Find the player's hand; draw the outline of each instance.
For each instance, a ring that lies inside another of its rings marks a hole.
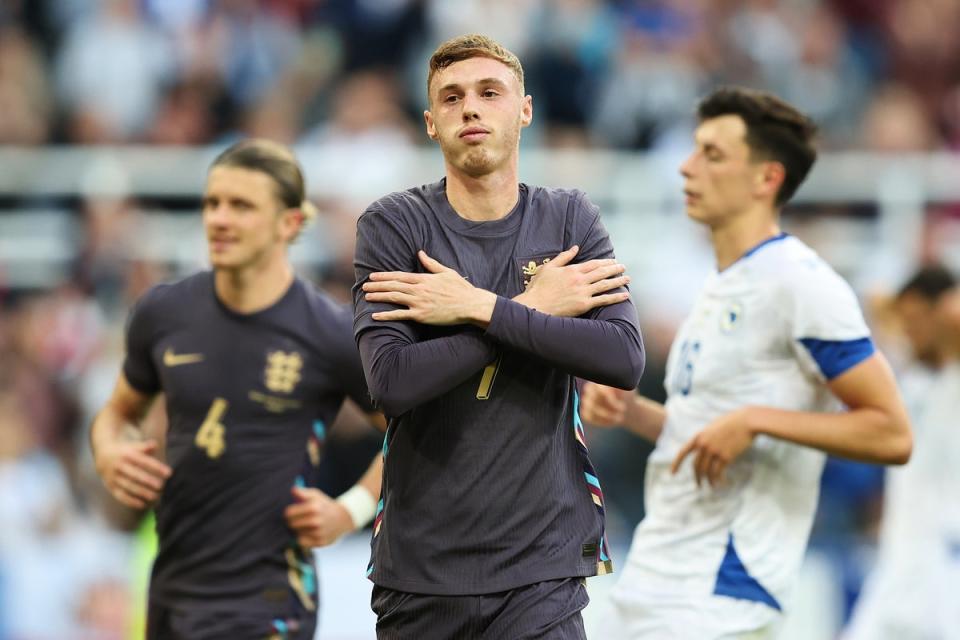
[[[613,426],[621,426],[625,424],[630,401],[634,392],[586,381],[582,389],[579,408],[582,420],[596,426],[606,427]]]
[[[750,408],[744,408],[728,413],[711,423],[687,442],[676,455],[671,467],[671,473],[677,473],[684,459],[689,455],[694,454],[693,464],[696,481],[699,487],[705,478],[715,488],[725,479],[725,470],[735,459],[751,446],[756,433],[750,429],[747,414]]]
[[[423,251],[418,251],[418,257],[429,273],[385,272],[371,273],[368,281],[362,285],[366,301],[395,304],[407,308],[374,313],[371,318],[380,321],[401,321],[408,320],[431,325],[449,325],[469,323],[488,324],[496,302],[495,294],[472,285],[458,273],[430,257]]]
[[[319,489],[294,487],[292,491],[296,502],[285,508],[284,516],[289,527],[295,532],[299,544],[305,548],[326,546],[333,543],[343,535],[354,530],[354,523],[346,508]]]
[[[155,456],[158,446],[156,440],[136,441],[128,441],[122,440],[98,446],[94,452],[95,466],[107,489],[114,498],[126,506],[137,509],[144,509],[158,499],[165,483],[172,473],[170,467],[159,460]]]
[[[546,314],[567,317],[577,317],[595,308],[623,302],[630,298],[627,291],[608,293],[615,289],[623,287],[630,282],[629,276],[624,275],[625,266],[612,259],[596,259],[576,264],[570,264],[580,249],[575,245],[539,267],[525,292],[513,299],[518,302]]]

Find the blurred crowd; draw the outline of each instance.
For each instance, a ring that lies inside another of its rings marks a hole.
[[[949,0],[451,0],[2,0],[0,10],[0,144],[102,143],[205,144],[240,135],[260,135],[288,143],[402,145],[425,140],[419,132],[424,102],[425,61],[438,42],[457,33],[482,32],[493,36],[520,55],[537,107],[535,137],[542,145],[650,149],[669,143],[679,129],[685,134],[695,98],[717,83],[729,82],[771,89],[798,105],[823,125],[827,146],[930,150],[960,146],[960,3]]]
[[[696,98],[720,82],[770,88],[812,115],[822,126],[824,148],[903,152],[960,149],[960,1],[938,0],[0,0],[0,145],[216,145],[247,135],[333,150],[347,191],[353,182],[376,178],[377,158],[398,163],[405,151],[427,142],[422,130],[426,60],[440,40],[464,32],[487,32],[520,55],[537,110],[525,145],[651,151],[687,147]],[[43,290],[5,286],[0,254],[0,638],[128,638],[137,541],[100,487],[85,440],[93,411],[104,403],[119,368],[125,311],[151,284],[178,275],[169,265],[134,255],[147,213],[121,186],[56,203],[74,213],[77,250],[64,281]],[[825,493],[814,542],[841,549],[840,558],[871,539],[880,515],[881,469],[833,462],[825,474]],[[642,459],[648,447],[623,432],[592,433],[594,455],[605,478],[614,535],[625,536],[642,514]],[[342,448],[328,458],[325,489],[337,494],[359,474],[378,443],[349,417],[329,446]],[[333,258],[309,275],[345,301],[351,281],[352,233],[357,210],[322,219]],[[651,357],[642,390],[651,397],[662,396],[662,366],[670,336],[646,327]],[[879,302],[872,317],[884,343],[895,352],[903,340]],[[854,561],[850,581],[855,592],[862,567]],[[326,202],[328,211],[355,205]]]

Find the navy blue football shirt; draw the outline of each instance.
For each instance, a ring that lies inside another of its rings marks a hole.
[[[253,314],[237,314],[222,304],[215,294],[213,273],[203,272],[173,284],[155,286],[135,305],[127,332],[127,355],[122,369],[127,380],[140,393],[164,392],[169,423],[166,457],[172,471],[156,508],[159,549],[150,584],[150,599],[170,607],[283,614],[292,600],[308,611],[316,610],[317,582],[311,552],[300,548],[282,516],[295,484],[311,486],[327,429],[347,395],[368,408],[370,402],[351,328],[352,310],[336,304],[298,278],[272,307]]]
[[[521,293],[541,265],[575,243],[581,248],[576,261],[613,257],[613,248],[595,207],[582,192],[520,185],[518,205],[504,218],[485,222],[466,221],[451,208],[443,181],[384,197],[371,205],[358,222],[354,327],[372,394],[391,419],[384,445],[385,467],[382,497],[375,522],[369,576],[377,585],[409,592],[449,595],[493,593],[545,580],[609,572],[612,566],[604,541],[603,491],[589,458],[578,413],[575,376],[628,388],[636,386],[645,360],[635,307],[629,301],[594,310],[582,318],[553,318],[509,299]],[[372,271],[423,272],[416,253],[420,249],[480,287],[500,295],[487,330],[466,326],[438,327],[409,322],[377,322],[370,314],[395,306],[366,302],[361,287]]]

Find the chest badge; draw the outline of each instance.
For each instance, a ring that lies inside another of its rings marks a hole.
[[[548,263],[552,259],[548,257],[542,259],[538,265],[537,260],[529,260],[526,265],[522,265],[523,286],[525,291],[528,288],[533,278],[542,266]]]
[[[743,306],[738,302],[733,302],[725,306],[720,316],[720,331],[725,334],[730,334],[737,330],[742,325],[743,317]]]
[[[293,352],[274,351],[267,354],[267,361],[264,376],[265,385],[270,391],[286,393],[291,393],[301,378],[301,371],[303,364],[303,359],[299,353]]]

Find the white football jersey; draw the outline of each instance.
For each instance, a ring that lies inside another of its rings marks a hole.
[[[907,466],[887,469],[883,517],[876,565],[866,581],[844,640],[955,640],[960,638],[960,599],[954,587],[960,571],[960,476],[955,472],[960,455],[960,363],[954,363],[937,372],[918,366],[906,372],[900,380],[914,431],[913,453]]]
[[[765,436],[758,436],[751,447],[726,469],[726,482],[716,488],[696,485],[692,465],[694,456],[688,456],[675,476],[669,470],[674,457],[687,441],[717,418],[749,404],[803,411],[834,411],[842,408],[824,383],[872,355],[874,347],[852,288],[813,251],[793,236],[782,234],[759,244],[727,269],[710,275],[690,315],[680,327],[668,360],[665,384],[668,394],[665,425],[648,462],[645,487],[646,517],[637,527],[628,559],[613,597],[622,613],[664,602],[687,603],[686,631],[677,628],[678,638],[695,627],[702,638],[747,632],[770,625],[786,606],[803,557],[818,498],[819,485],[825,453]],[[666,626],[650,635],[671,636]],[[696,620],[700,610],[710,621]]]

